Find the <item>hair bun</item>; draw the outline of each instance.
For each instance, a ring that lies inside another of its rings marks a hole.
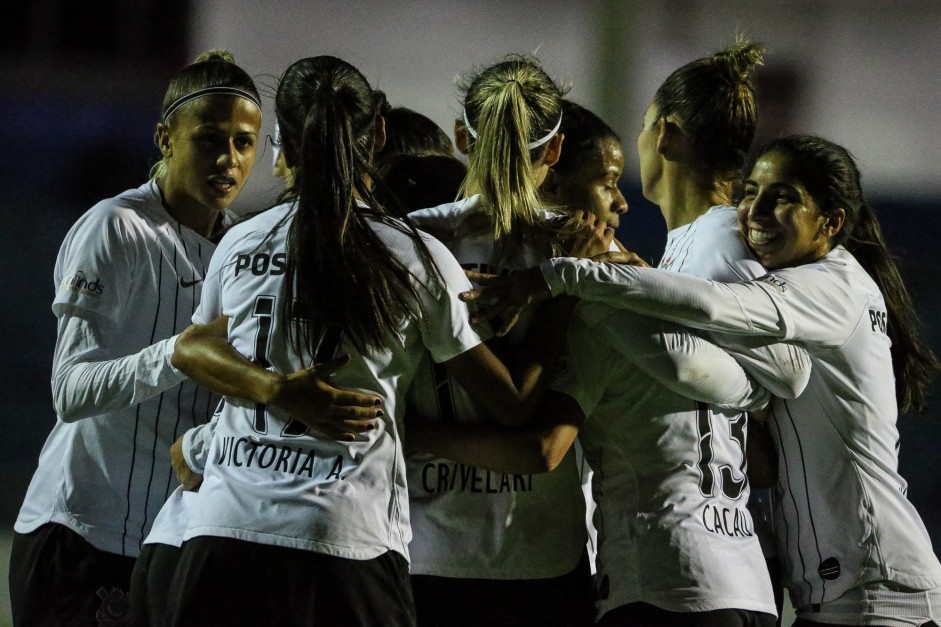
[[[214,61],[222,61],[235,64],[234,55],[229,51],[225,49],[211,49],[200,54],[194,59],[193,64]]]
[[[713,55],[713,62],[724,67],[738,82],[747,80],[755,66],[762,64],[763,60],[764,48],[758,44],[753,43],[740,37],[730,48]]]

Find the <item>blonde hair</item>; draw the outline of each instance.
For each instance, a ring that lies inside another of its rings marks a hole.
[[[469,143],[468,173],[459,193],[465,198],[476,193],[482,194],[490,211],[495,239],[511,234],[520,225],[531,226],[542,223],[537,210],[542,206],[534,179],[534,164],[539,163],[546,151],[545,143],[531,149],[530,144],[545,139],[556,127],[561,117],[563,91],[543,70],[538,60],[530,56],[510,55],[502,61],[483,70],[469,80],[464,80],[464,117],[476,135]]]
[[[249,93],[260,101],[257,89],[253,80],[242,68],[235,64],[233,53],[222,49],[213,49],[199,54],[192,63],[181,70],[171,79],[164,96],[161,108],[161,118],[165,120],[168,107],[181,98],[194,92],[213,87],[234,87]],[[150,178],[163,178],[168,172],[168,158],[164,156],[151,167]]]

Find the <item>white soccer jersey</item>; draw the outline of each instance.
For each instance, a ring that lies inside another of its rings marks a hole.
[[[692,222],[668,232],[665,250],[659,268],[697,277],[723,282],[745,281],[764,275],[766,271],[755,258],[740,235],[736,207],[718,204]],[[768,388],[780,396],[792,397],[806,386],[810,371],[809,357],[803,349],[785,344],[761,347],[761,341],[744,342],[744,338],[713,333],[709,338],[731,351],[742,364]],[[764,554],[768,557],[776,552],[770,521],[772,510],[770,506],[771,492],[768,488],[751,492],[751,510]]]
[[[59,419],[46,442],[14,529],[24,534],[49,521],[68,526],[100,550],[134,557],[156,514],[177,483],[169,463],[168,448],[178,435],[208,417],[215,402],[210,392],[188,381],[168,363],[176,335],[187,327],[199,301],[200,288],[214,245],[170,216],[163,207],[159,190],[153,181],[96,205],[73,225],[61,247],[55,269],[56,296],[52,307],[60,322],[53,374],[57,405],[70,422]]]
[[[600,616],[617,607],[640,600],[673,612],[698,612],[730,608],[776,613],[770,581],[746,504],[749,492],[745,469],[746,423],[739,409],[767,402],[767,392],[755,386],[729,354],[693,335],[680,333],[665,336],[671,352],[686,362],[678,370],[698,374],[678,377],[670,359],[652,348],[646,335],[662,335],[661,322],[590,303],[583,303],[569,333],[570,362],[552,386],[576,399],[587,419],[578,432],[584,453],[594,471],[593,492],[598,496],[594,522],[598,532],[597,608]]]
[[[144,539],[143,544],[163,544],[181,547],[188,525],[189,517],[188,512],[193,500],[198,498],[198,491],[184,491],[182,486],[178,486],[164,504],[154,521],[149,534]],[[204,474],[213,432],[222,408],[221,403],[211,421],[188,430],[183,435],[182,449],[185,463],[195,473]]]
[[[659,268],[705,279],[722,282],[738,282],[756,278],[767,273],[740,238],[736,207],[718,204],[692,222],[668,232],[666,247]],[[789,344],[716,333],[708,335],[709,339],[732,353],[751,375],[775,395],[793,399],[806,386],[811,369],[809,357],[803,348]]]
[[[736,284],[719,284],[645,269],[569,260],[551,260],[542,266],[553,293],[566,293],[701,328],[739,334],[760,335],[801,342],[809,351],[814,370],[807,389],[795,400],[774,400],[771,427],[779,454],[777,536],[793,604],[798,608],[834,600],[851,588],[868,582],[886,581],[921,591],[941,586],[941,570],[920,517],[905,496],[907,484],[897,471],[897,410],[884,300],[875,283],[849,252],[839,246],[817,262],[773,272],[757,280]]]
[[[244,355],[279,372],[292,372],[314,361],[324,361],[345,353],[353,355],[352,363],[331,378],[332,385],[375,393],[383,399],[385,414],[376,428],[352,443],[323,438],[272,410],[237,398],[228,398],[215,426],[202,486],[192,505],[186,538],[210,535],[314,551],[347,559],[372,559],[392,549],[408,557],[409,517],[401,434],[404,405],[402,399],[426,350],[441,363],[481,343],[470,324],[467,308],[456,296],[470,285],[456,262],[439,241],[424,239],[441,273],[444,285],[435,282],[417,254],[414,241],[383,220],[368,219],[372,228],[415,276],[425,309],[420,323],[403,323],[395,341],[361,354],[340,329],[324,329],[318,354],[300,359],[288,342],[278,316],[285,265],[288,228],[293,217],[293,206],[285,203],[231,229],[221,242],[208,270],[202,303],[193,320],[206,323],[219,315],[229,316],[229,341]]]
[[[692,222],[668,232],[665,250],[658,267],[662,269],[723,282],[742,281],[763,275],[765,271],[751,253],[738,233],[737,208],[727,205],[719,205],[712,208]]]
[[[573,450],[569,452],[558,469],[548,474],[528,475],[501,474],[420,453],[407,459],[413,538],[410,548],[413,574],[463,578],[500,579],[532,579],[556,577],[573,571],[586,548],[585,501]],[[464,268],[498,274],[535,265],[547,257],[532,244],[508,242],[502,249],[495,244],[491,230],[467,229],[467,221],[486,215],[480,195],[455,203],[411,213],[410,217],[418,226],[434,232],[455,234],[444,242]],[[441,420],[476,422],[486,419],[477,414],[470,397],[442,368],[425,359],[409,393],[410,406],[418,415]],[[511,342],[520,340],[521,330],[507,338]]]

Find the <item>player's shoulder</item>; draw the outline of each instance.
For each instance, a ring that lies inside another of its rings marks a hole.
[[[736,208],[729,205],[719,205],[711,208],[704,214],[694,221],[697,239],[725,240],[732,242],[741,243],[741,238],[739,234],[739,227]]]
[[[99,201],[81,216],[71,228],[67,239],[86,241],[92,239],[122,239],[131,237],[143,230],[148,230],[152,223],[151,214],[161,207],[159,195],[152,180],[140,187],[128,190],[114,197]]]
[[[813,262],[769,272],[769,276],[774,276],[787,283],[798,285],[807,288],[817,286],[823,289],[834,290],[840,286],[844,291],[865,294],[879,291],[877,284],[852,254],[841,245],[836,247],[821,258]]]
[[[247,214],[237,219],[228,227],[216,250],[221,250],[235,246],[256,246],[258,242],[266,238],[275,237],[282,229],[286,233],[290,226],[291,219],[296,205],[292,203],[283,203],[261,211]]]

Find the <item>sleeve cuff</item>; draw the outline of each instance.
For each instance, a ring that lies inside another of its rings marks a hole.
[[[544,261],[539,265],[544,279],[549,288],[550,293],[553,297],[561,294],[565,294],[565,285],[562,280],[561,274],[556,268],[557,263],[569,261],[567,258],[555,258]]]

